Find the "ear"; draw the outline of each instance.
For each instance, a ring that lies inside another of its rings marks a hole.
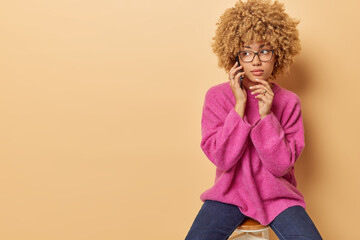
[[[278,67],[278,58],[279,57],[275,56],[275,61],[274,68]]]

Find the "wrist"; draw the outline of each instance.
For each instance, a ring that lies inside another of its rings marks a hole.
[[[242,104],[236,104],[235,107],[234,106],[236,112],[243,118],[244,116],[245,108],[245,104],[241,103]]]
[[[236,101],[235,106],[235,108],[245,108],[246,104],[246,100],[244,101]]]
[[[261,120],[266,117],[266,116],[270,114],[271,113],[269,113],[261,115]]]

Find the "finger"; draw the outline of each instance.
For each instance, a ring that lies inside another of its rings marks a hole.
[[[266,86],[271,87],[269,82],[268,81],[257,78],[255,80],[260,83],[261,83]]]
[[[259,94],[255,96],[255,98],[260,99],[265,102],[267,102],[268,99],[267,99],[266,95],[262,94]]]
[[[233,87],[233,80],[230,76],[229,78],[230,86]]]
[[[241,71],[240,71],[234,76],[236,77],[240,77],[240,76],[245,74],[245,72]]]
[[[238,72],[235,77],[235,79],[238,83],[239,82],[240,76],[244,75],[246,73],[244,72]]]
[[[231,72],[235,67],[236,69],[237,63],[237,61],[235,61],[235,63],[230,70]]]
[[[233,77],[233,71],[236,66],[236,61],[235,63],[230,70],[228,74],[229,74],[229,79],[230,81]]]
[[[236,80],[234,76],[232,74],[230,77],[231,86],[234,87],[236,86]]]
[[[239,70],[243,68],[243,66],[238,66],[240,67],[233,68],[232,69],[229,73],[229,78],[234,78],[234,76]],[[235,66],[234,64],[234,67],[237,65],[237,62]]]
[[[259,93],[263,94],[264,92],[265,91],[266,91],[266,95],[273,96],[274,96],[273,92],[269,91],[268,90],[267,88],[262,85],[262,86],[257,87],[257,89],[252,88],[252,94]]]
[[[240,88],[239,76],[238,78],[237,74],[234,78],[234,85],[238,88]]]
[[[269,94],[274,95],[272,89],[262,84],[258,84],[250,87],[252,88],[250,89],[261,89],[266,90]]]
[[[259,94],[264,92],[264,89],[255,89],[257,90],[252,90],[251,94],[253,95],[258,93]]]
[[[235,70],[239,70],[243,68],[243,66],[241,65],[235,68],[237,69]]]
[[[260,79],[254,79],[257,81],[261,83],[266,86],[266,87],[271,89],[270,83],[267,81]]]
[[[266,94],[261,93],[257,95],[256,94],[255,98],[260,98],[262,101],[270,103],[272,101],[272,97],[269,96],[267,92]]]
[[[229,79],[234,79],[234,70],[231,70],[229,73]]]
[[[267,92],[272,93],[274,92],[272,90],[271,87],[267,86],[269,85],[261,84],[262,88],[266,90]]]
[[[261,95],[263,94],[259,94],[255,96],[255,98],[260,100],[263,101],[263,99]]]
[[[249,88],[254,91],[259,89],[261,90],[265,90],[269,93],[273,93],[272,89],[270,89],[264,85],[262,84],[256,84],[258,85],[254,85]]]

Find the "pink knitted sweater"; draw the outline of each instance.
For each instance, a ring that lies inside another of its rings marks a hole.
[[[304,197],[298,189],[294,173],[294,165],[305,145],[303,124],[299,97],[295,93],[285,89],[274,83],[273,89],[274,97],[271,109],[271,113],[261,120],[259,113],[258,100],[254,97],[258,94],[251,95],[251,90],[247,90],[247,102],[243,119],[235,110],[235,99],[228,81],[213,86],[206,92],[202,115],[201,126],[202,137],[201,148],[207,157],[216,167],[216,171],[214,185],[201,194],[200,198],[202,202],[206,200],[214,200],[238,206],[243,214],[258,221],[263,225],[267,225],[280,213],[287,208],[296,205],[306,208]]]

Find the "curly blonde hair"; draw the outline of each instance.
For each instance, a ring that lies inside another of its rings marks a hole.
[[[280,3],[276,0],[273,4],[268,0],[249,0],[244,3],[240,0],[233,7],[226,9],[216,24],[218,26],[216,30],[215,36],[211,45],[213,51],[218,57],[218,66],[229,72],[232,67],[235,63],[237,54],[243,44],[253,41],[263,41],[273,46],[276,59],[275,65],[272,73],[269,79],[275,80],[278,75],[282,73],[288,73],[291,64],[295,62],[295,57],[301,50],[300,42],[297,27],[300,21],[289,17],[284,8],[284,4]]]

